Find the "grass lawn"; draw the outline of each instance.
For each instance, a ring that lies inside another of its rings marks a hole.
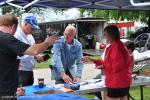
[[[50,59],[46,60],[48,61],[42,62],[40,63],[36,62],[36,67],[34,69],[46,68],[50,68],[49,67],[51,60],[52,55],[50,54],[49,53]]]
[[[50,63],[50,58],[48,61],[39,63],[36,63],[36,67],[34,69],[47,68],[49,67]]]
[[[134,87],[130,89],[130,93],[132,97],[136,100],[141,100],[140,95],[141,95],[140,92],[140,87]],[[143,87],[143,90],[144,100],[150,100],[150,86],[147,86]]]
[[[131,88],[130,89],[130,95],[136,100],[141,100],[140,94],[141,96],[140,91],[140,87],[133,87]],[[143,88],[144,100],[150,100],[150,86],[146,86]],[[96,96],[93,94],[85,94],[81,96],[84,96],[90,99],[92,99]],[[131,100],[131,99],[130,98],[130,100]]]

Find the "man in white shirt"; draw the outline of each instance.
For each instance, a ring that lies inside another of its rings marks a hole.
[[[18,59],[20,59],[20,65],[18,75],[19,73],[19,85],[25,86],[32,85],[33,85],[34,81],[33,69],[35,66],[36,59],[39,63],[40,62],[44,61],[42,56],[40,55],[33,56],[29,55],[24,55],[19,57],[18,55]],[[28,16],[24,19],[24,23],[20,28],[19,26],[14,36],[19,40],[27,44],[31,45],[35,44],[35,41],[31,33],[35,31],[36,30],[40,29],[36,22],[36,17],[32,16]]]

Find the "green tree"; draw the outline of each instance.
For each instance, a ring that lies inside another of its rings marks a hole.
[[[108,20],[123,21],[126,19],[126,20],[131,21],[138,21],[147,22],[148,18],[150,18],[150,12],[148,11],[134,11],[120,10],[103,10],[95,9],[91,11],[90,9],[90,11],[87,9],[80,9],[79,12],[80,10],[80,15],[81,17],[85,16],[84,13],[86,12],[90,13],[88,14],[93,16],[91,17],[100,17],[104,18]]]
[[[63,14],[65,14],[63,13],[69,9],[63,8],[57,8],[53,9],[56,14],[60,13]]]
[[[44,9],[36,7],[32,8],[31,6],[25,9],[24,11],[15,7],[11,6],[5,6],[7,7],[3,7],[2,10],[2,14],[10,13],[16,16],[20,16],[24,13],[28,13],[29,12],[35,14],[41,14],[42,16],[42,12]]]
[[[2,10],[2,14],[5,14],[10,13],[17,16],[21,14],[20,13],[19,9],[16,8],[11,6],[5,6],[7,7],[3,7]]]
[[[46,10],[45,8],[35,7],[29,6],[31,7],[26,8],[24,11],[15,7],[9,6],[5,6],[7,7],[3,7],[2,10],[2,14],[10,13],[16,16],[22,16],[23,13],[33,13],[33,15],[34,15],[37,16],[35,15],[43,16]],[[54,9],[50,9],[48,10],[53,10],[56,14],[61,13],[63,15],[65,11],[69,10],[67,9],[56,8]]]

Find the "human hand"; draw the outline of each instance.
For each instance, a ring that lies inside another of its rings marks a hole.
[[[24,65],[21,63],[19,63],[19,67],[23,67]]]
[[[72,81],[72,79],[67,75],[63,72],[62,74],[61,72],[61,78],[67,83],[71,83]]]
[[[81,61],[86,62],[92,62],[92,60],[89,56],[85,56],[81,58]]]
[[[57,39],[58,41],[59,37],[55,35],[51,35],[53,36],[47,36],[46,40],[45,38],[45,42],[46,42],[50,45],[54,44],[56,41]]]
[[[81,78],[77,77],[75,77],[73,81],[74,82],[80,82],[81,80]]]
[[[99,65],[94,67],[97,69],[102,69],[103,67],[103,65]]]
[[[39,63],[44,61],[43,56],[44,55],[37,55],[35,56],[34,56],[36,61]]]

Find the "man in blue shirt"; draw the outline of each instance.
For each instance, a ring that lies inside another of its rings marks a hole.
[[[81,59],[83,56],[82,46],[80,42],[79,41],[75,39],[76,34],[76,30],[75,27],[71,26],[67,26],[63,34],[65,35],[63,36],[61,36],[59,40],[53,46],[52,51],[53,55],[51,64],[52,66],[52,77],[56,80],[56,84],[72,82],[80,82],[81,76],[82,75],[83,63],[81,60]]]

